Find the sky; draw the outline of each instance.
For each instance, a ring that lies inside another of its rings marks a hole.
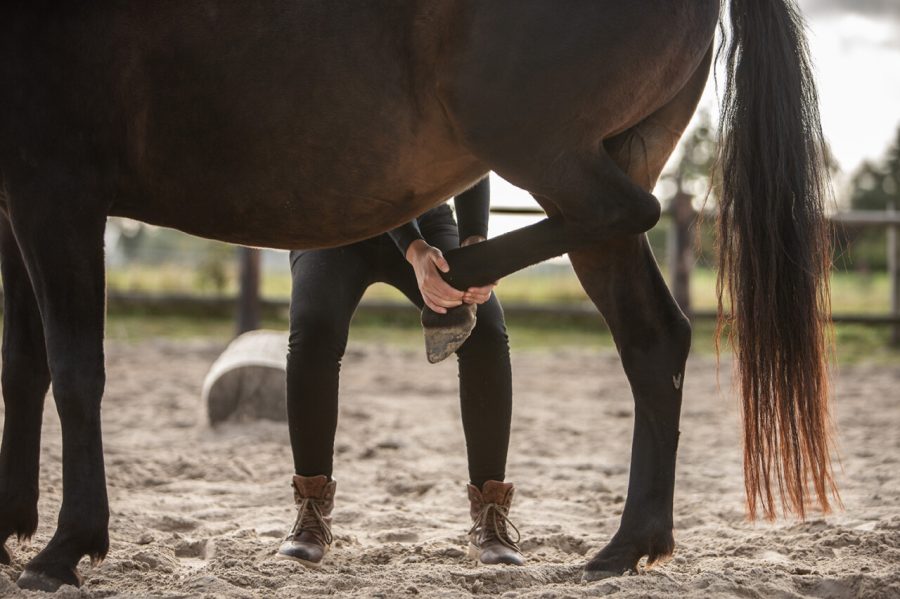
[[[878,160],[895,137],[900,121],[900,0],[799,0],[799,5],[808,23],[810,47],[814,62],[819,90],[823,130],[842,171],[836,183],[839,199],[846,187],[847,179],[865,159]],[[492,175],[492,204],[511,206],[530,206],[535,204],[528,194]],[[491,236],[525,224],[529,219],[494,216],[492,220]],[[700,107],[715,115],[719,103],[711,78]]]

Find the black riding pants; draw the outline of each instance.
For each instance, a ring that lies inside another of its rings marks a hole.
[[[340,364],[346,347],[351,319],[366,288],[374,282],[388,283],[400,290],[421,310],[423,302],[412,267],[406,261],[388,234],[350,245],[332,249],[291,252],[291,262],[293,283],[290,316],[290,334],[287,370],[287,404],[290,434],[296,473],[305,476],[332,475],[334,442],[338,413],[338,389]],[[493,294],[489,301],[478,307],[476,326],[471,336],[457,352],[459,370],[461,411],[467,449],[470,482],[480,487],[486,480],[504,480],[510,427],[512,397],[509,349],[502,308]],[[459,245],[458,232],[449,205],[420,216],[419,226],[426,241],[445,252]]]

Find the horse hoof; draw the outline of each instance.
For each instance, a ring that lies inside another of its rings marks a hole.
[[[80,586],[81,581],[72,582],[48,576],[44,573],[26,569],[16,582],[20,589],[28,591],[44,591],[48,593],[55,593],[62,586],[66,584],[74,586]]]
[[[438,314],[427,307],[422,310],[422,324],[424,328],[427,360],[432,364],[440,362],[458,350],[468,338],[475,326],[477,305],[464,305],[448,310],[447,314]]]
[[[19,577],[16,583],[18,587],[24,590],[29,590],[49,592],[54,592],[64,585],[68,585],[80,587],[82,583],[81,577],[77,572],[73,572],[73,577],[69,580],[62,580],[37,571],[26,568]]]

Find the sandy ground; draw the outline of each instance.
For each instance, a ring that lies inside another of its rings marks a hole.
[[[86,583],[81,591],[64,586],[59,597],[287,597],[329,595],[344,597],[453,597],[475,594],[508,597],[713,597],[900,597],[900,373],[896,368],[850,367],[840,373],[837,409],[843,465],[840,479],[846,511],[825,518],[753,526],[743,518],[736,404],[717,390],[714,362],[708,358],[693,358],[687,373],[675,510],[676,555],[670,562],[639,575],[581,584],[579,567],[615,532],[626,489],[632,417],[631,398],[615,354],[584,350],[524,352],[514,356],[515,412],[508,478],[520,488],[512,516],[522,530],[527,567],[476,567],[464,557],[467,518],[464,449],[456,396],[455,363],[429,367],[420,353],[393,347],[356,344],[345,360],[337,451],[336,545],[325,567],[315,572],[271,557],[295,515],[289,485],[291,462],[285,424],[261,421],[211,430],[204,425],[198,396],[204,374],[223,346],[210,342],[149,341],[108,344],[108,388],[104,405],[105,449],[112,515],[110,556],[98,569],[81,562]],[[0,568],[0,597],[27,597],[10,582],[50,536],[61,498],[60,435],[56,412],[47,404],[41,477],[40,528],[30,547],[10,542],[15,564]]]

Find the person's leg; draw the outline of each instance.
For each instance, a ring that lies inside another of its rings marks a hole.
[[[292,479],[297,516],[291,532],[280,547],[277,556],[317,568],[332,544],[331,520],[336,482],[332,479],[333,449],[338,413],[338,389],[340,364],[346,345],[350,320],[368,282],[368,259],[366,242],[341,248],[291,253],[292,291],[287,379],[287,408],[295,474]]]
[[[466,439],[470,482],[480,488],[489,480],[504,481],[510,432],[512,404],[511,369],[508,340],[502,308],[496,296],[492,295],[489,301],[477,307],[476,325],[470,337],[457,351],[460,380],[460,396],[462,419]]]
[[[350,321],[364,291],[369,283],[367,261],[360,243],[347,247],[291,253],[292,293],[290,312],[290,331],[287,364],[287,410],[295,473],[302,476],[332,475],[334,438],[338,414],[338,391],[340,364],[346,347]]]
[[[470,535],[470,556],[484,564],[522,564],[524,560],[509,531],[507,518],[514,492],[513,485],[504,481],[509,440],[512,403],[511,368],[508,341],[502,309],[495,295],[489,301],[477,307],[476,325],[469,338],[457,351],[459,369],[461,413],[466,441],[470,484],[468,488],[471,515],[474,522]],[[458,231],[449,209],[433,212],[419,222],[425,241],[444,252],[459,246]],[[397,251],[397,260],[391,259],[381,270],[387,281],[399,289],[420,309],[423,303],[413,271]]]
[[[512,404],[511,369],[508,340],[502,308],[496,296],[492,294],[490,300],[477,308],[475,326],[470,337],[457,352],[460,381],[460,395],[462,418],[467,447],[470,482],[480,489],[487,480],[504,481],[509,439]],[[445,253],[459,246],[458,230],[448,207],[447,211],[433,211],[419,224],[427,242]],[[404,284],[413,288],[405,294],[421,299],[414,276],[411,281]]]

